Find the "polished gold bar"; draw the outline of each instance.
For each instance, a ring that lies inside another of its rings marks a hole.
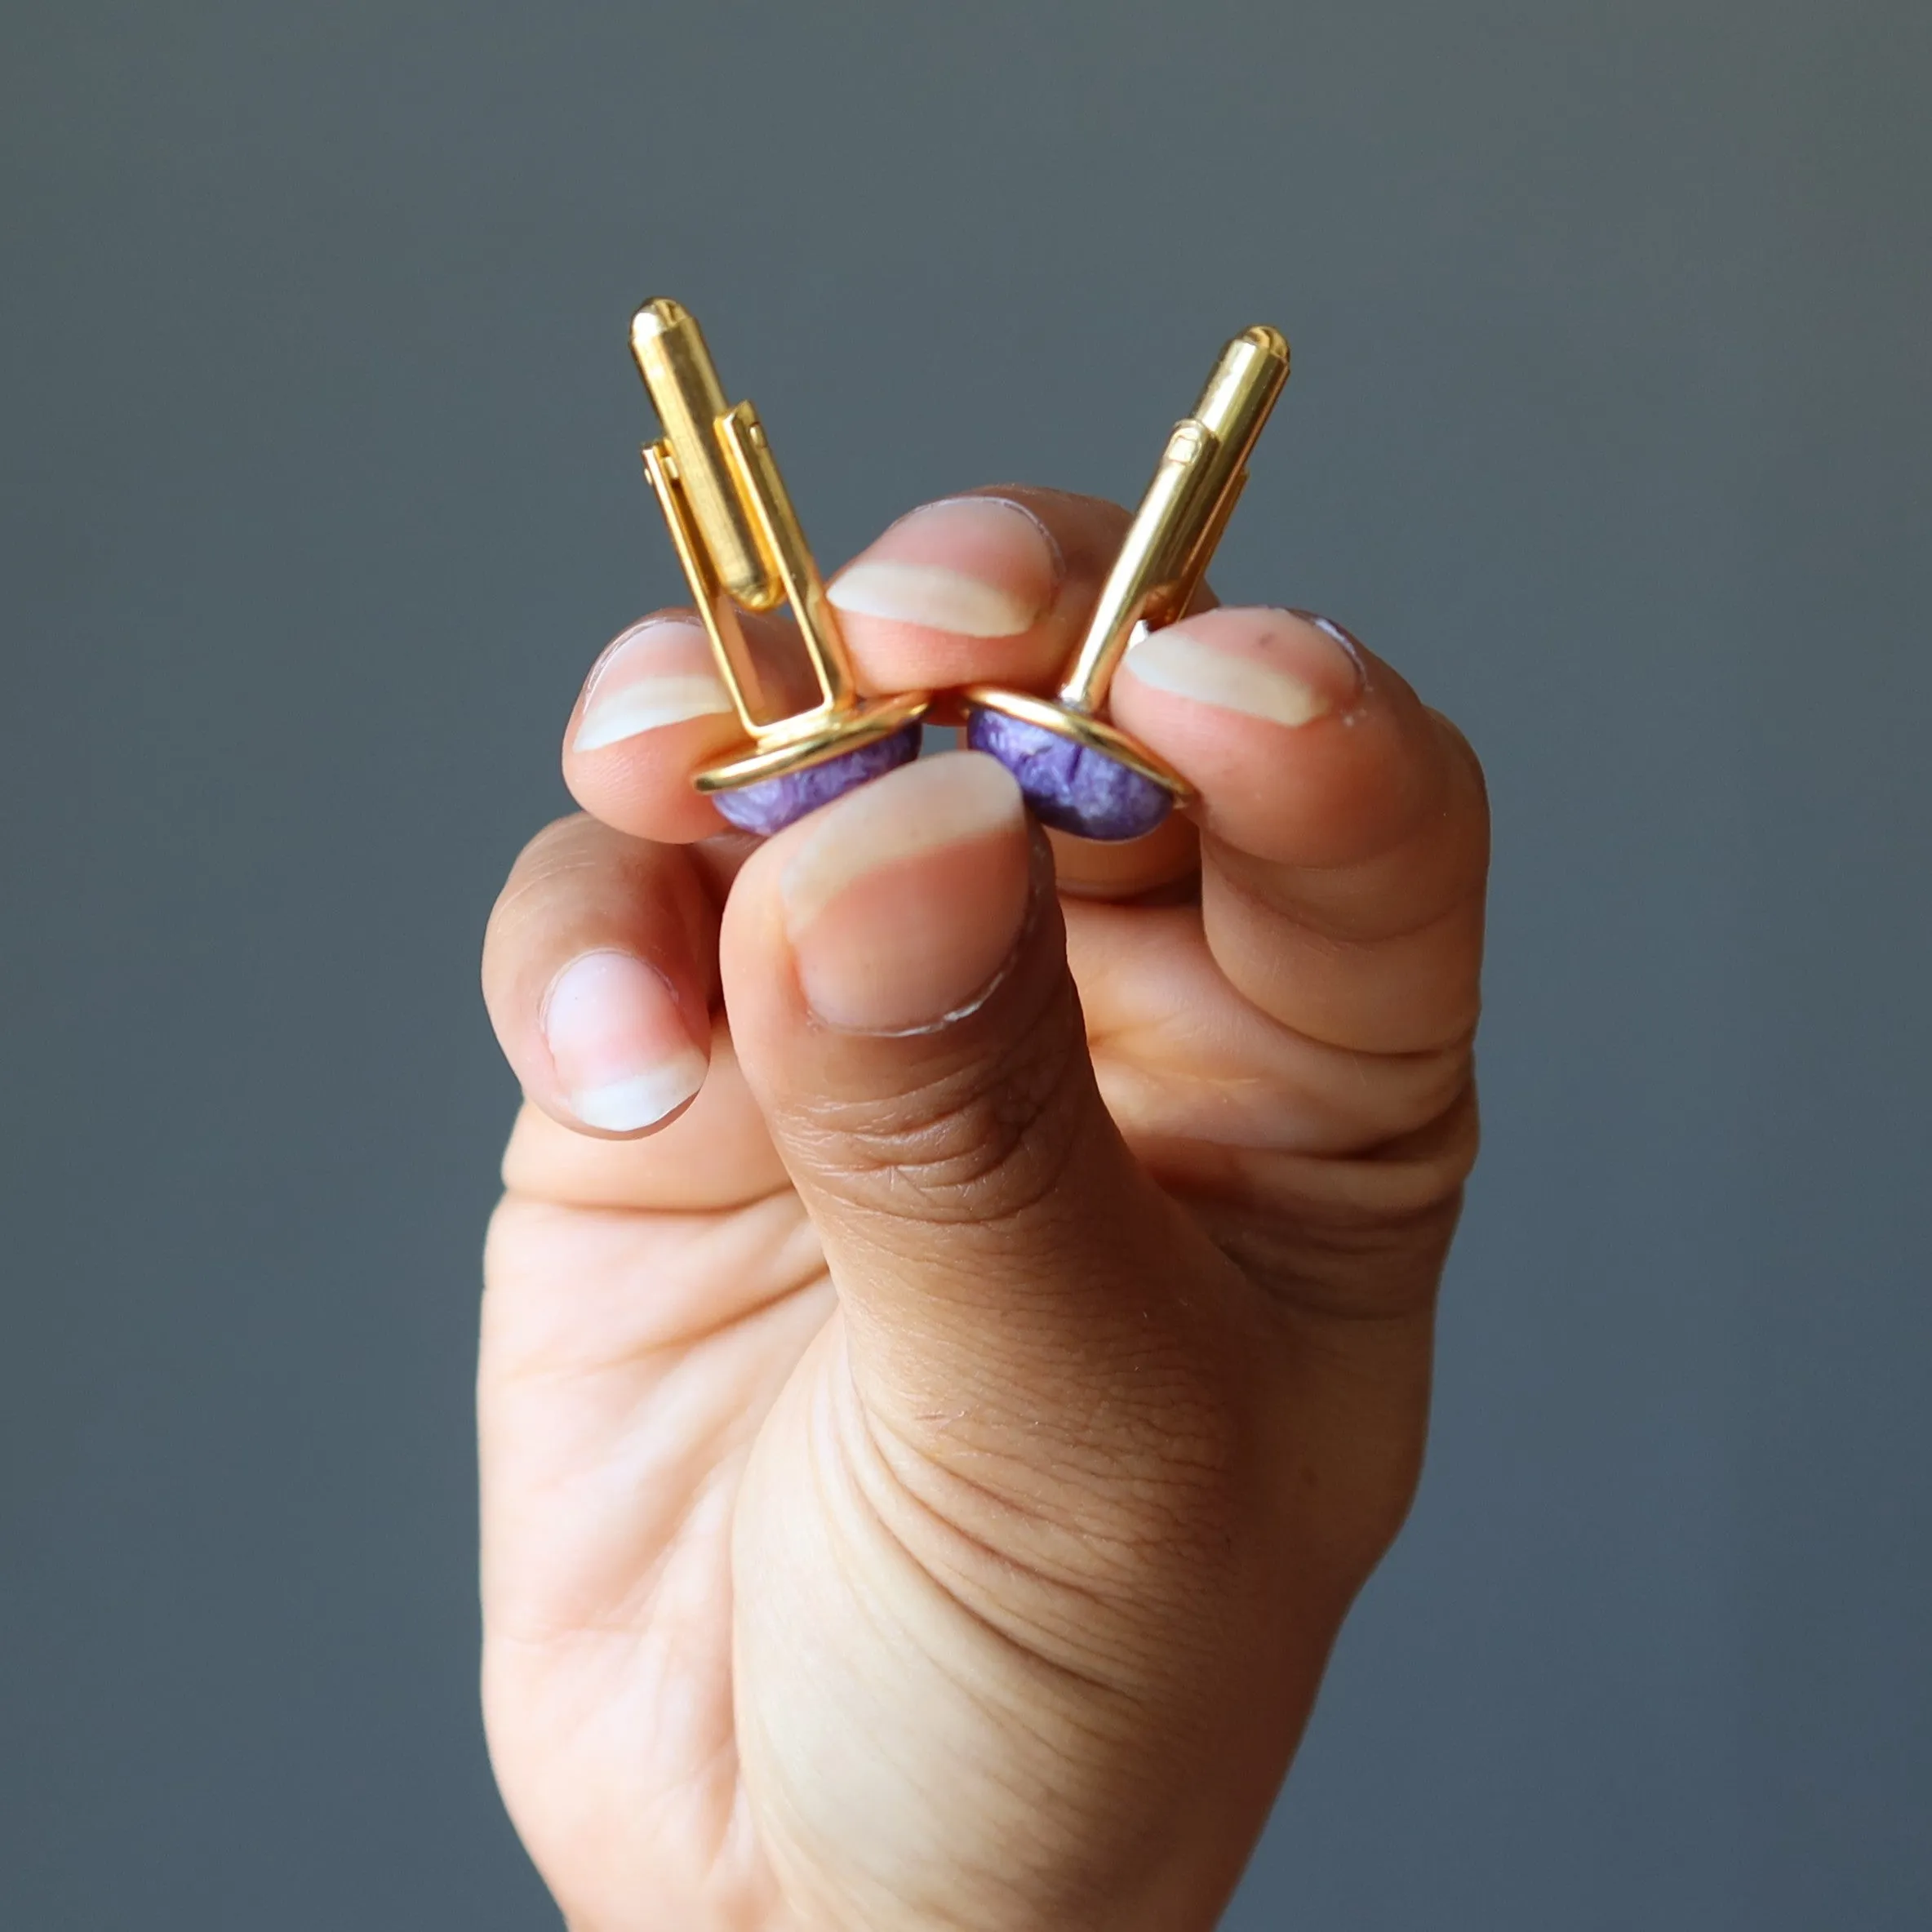
[[[820,712],[833,714],[850,707],[856,694],[848,655],[835,612],[830,605],[781,476],[771,454],[764,429],[749,402],[742,402],[718,419],[717,433],[740,495],[756,520],[762,549],[770,559],[784,600],[789,603],[821,692]]]
[[[755,741],[770,719],[758,670],[745,640],[735,603],[718,579],[708,549],[681,481],[680,465],[667,440],[642,449],[646,477],[660,506],[677,555],[742,727]]]
[[[769,559],[762,553],[713,429],[729,406],[696,319],[677,301],[657,298],[643,304],[633,317],[630,335],[633,358],[677,462],[677,477],[719,583],[738,603],[755,612],[775,608],[783,596]]]
[[[775,779],[902,731],[923,714],[930,699],[920,691],[871,700],[860,699],[842,632],[757,415],[748,401],[729,406],[696,320],[677,303],[660,298],[645,304],[633,318],[632,353],[664,429],[660,440],[642,450],[644,467],[751,748],[695,774],[698,790],[714,793]],[[774,611],[788,604],[819,692],[816,703],[780,715],[767,703],[741,618]]]
[[[1246,330],[1225,346],[1190,415],[1175,425],[1106,580],[1088,626],[1054,697],[989,685],[966,689],[968,742],[1006,762],[1035,814],[1059,830],[1102,840],[1134,839],[1152,830],[1166,811],[1193,800],[1188,781],[1154,753],[1101,715],[1117,664],[1136,636],[1171,622],[1185,613],[1246,481],[1248,459],[1289,375],[1289,344],[1277,331],[1264,326]],[[1099,767],[1041,756],[1043,742],[1054,739],[1122,769],[1114,778]]]
[[[1072,711],[1091,714],[1102,706],[1113,673],[1139,624],[1157,628],[1181,615],[1197,589],[1246,480],[1248,459],[1289,375],[1290,352],[1283,335],[1261,325],[1242,332],[1227,344],[1192,412],[1173,429],[1102,591],[1090,624],[1057,695]]]

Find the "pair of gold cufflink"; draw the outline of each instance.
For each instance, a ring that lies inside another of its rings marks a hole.
[[[643,452],[643,462],[748,745],[697,772],[694,782],[733,824],[766,834],[917,755],[926,691],[868,699],[858,694],[848,651],[757,414],[748,401],[729,406],[696,321],[676,301],[647,301],[632,320],[631,349],[664,431]],[[1275,329],[1257,326],[1228,343],[1192,412],[1175,427],[1055,696],[979,686],[966,690],[966,743],[1005,763],[1040,819],[1091,839],[1121,840],[1148,833],[1191,793],[1183,777],[1102,715],[1113,674],[1135,634],[1171,623],[1188,609],[1246,480],[1248,460],[1290,372],[1289,345]],[[789,711],[768,693],[745,624],[788,605],[818,700]]]

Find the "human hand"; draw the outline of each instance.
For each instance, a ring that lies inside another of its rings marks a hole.
[[[492,1020],[526,1093],[489,1241],[482,1369],[486,1720],[510,1814],[575,1932],[811,1927],[1175,1932],[1215,1922],[1266,1819],[1347,1606],[1401,1521],[1423,1451],[1434,1292],[1476,1140],[1472,1071],[1486,833],[1480,773],[1465,744],[1386,667],[1321,624],[1272,610],[1193,615],[1130,651],[1113,688],[1113,715],[1198,787],[1195,813],[1127,847],[1089,846],[1028,828],[1010,778],[979,753],[930,757],[858,790],[759,846],[726,831],[687,778],[737,735],[693,620],[647,620],[605,653],[573,717],[565,772],[586,814],[549,828],[521,856],[491,922],[483,975]],[[930,506],[896,525],[832,586],[866,688],[1052,684],[1126,524],[1113,507],[1044,491],[1008,490]]]

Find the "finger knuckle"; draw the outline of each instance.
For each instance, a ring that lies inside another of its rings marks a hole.
[[[821,1097],[810,1103],[798,1130],[811,1144],[815,1170],[853,1204],[930,1223],[985,1224],[1011,1219],[1037,1210],[1052,1196],[1075,1144],[1091,1073],[1071,993],[1068,987],[1057,991],[1031,1024],[990,1050],[966,1049],[922,1068],[915,1078],[888,1097],[846,1102]]]

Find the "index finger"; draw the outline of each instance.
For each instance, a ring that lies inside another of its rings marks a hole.
[[[1488,815],[1479,766],[1459,732],[1423,704],[1400,676],[1332,621],[1285,610],[1228,608],[1201,614],[1144,636],[1127,651],[1111,692],[1115,720],[1173,764],[1197,788],[1202,837],[1201,913],[1208,944],[1226,977],[1250,1002],[1295,1032],[1330,1045],[1374,1053],[1423,1053],[1466,1042],[1477,1019]]]

